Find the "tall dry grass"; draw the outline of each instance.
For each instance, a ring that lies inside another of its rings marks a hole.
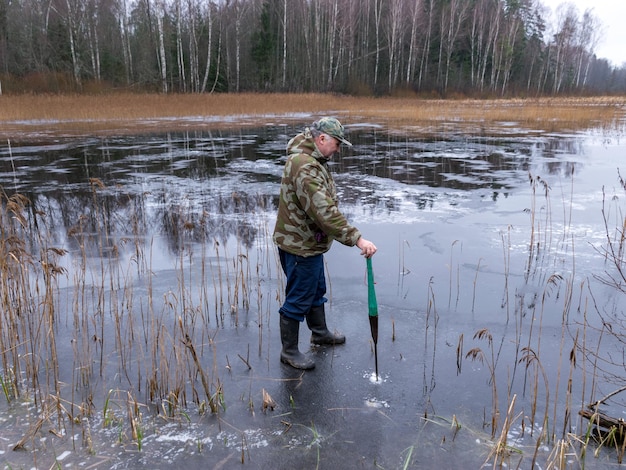
[[[163,130],[218,128],[265,124],[269,118],[280,115],[282,119],[302,119],[302,113],[314,115],[328,114],[337,116],[349,123],[357,121],[368,120],[396,125],[416,126],[422,130],[445,123],[485,126],[495,123],[510,122],[527,127],[549,130],[577,129],[617,122],[623,115],[626,98],[620,97],[512,99],[492,100],[444,100],[422,99],[413,96],[403,97],[356,97],[326,94],[213,94],[203,95],[181,94],[141,94],[122,93],[97,95],[32,95],[0,96],[0,137],[15,138],[20,131],[41,129],[81,133],[124,133],[156,128]]]

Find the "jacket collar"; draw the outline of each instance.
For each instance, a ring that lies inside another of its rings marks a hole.
[[[289,141],[287,148],[287,154],[302,153],[310,155],[322,163],[326,163],[328,160],[319,150],[316,145],[313,137],[309,128],[306,128],[305,131],[297,135]]]

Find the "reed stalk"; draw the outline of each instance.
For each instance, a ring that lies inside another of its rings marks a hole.
[[[428,286],[428,301],[426,311],[426,322],[424,334],[424,356],[425,358],[430,356],[431,360],[430,369],[430,377],[427,376],[428,361],[424,360],[424,395],[427,396],[432,392],[435,386],[435,373],[436,359],[437,337],[438,337],[437,330],[439,318],[436,307],[435,296],[433,286],[434,280],[431,276]],[[429,335],[432,335],[432,351],[429,351]]]
[[[478,275],[480,271],[480,266],[482,259],[483,258],[479,258],[476,268],[473,282],[472,299],[472,306],[471,311],[473,314],[475,310],[476,290],[478,278]]]
[[[503,308],[506,307],[506,321],[508,325],[510,318],[509,282],[510,270],[511,239],[511,227],[510,224],[507,228],[507,233],[506,240],[502,232],[501,235],[503,251],[504,273],[504,284],[503,297],[501,305]]]
[[[498,467],[502,468],[504,461],[507,460],[511,452],[516,451],[517,450],[508,445],[508,436],[513,424],[522,414],[521,412],[516,415],[514,414],[514,410],[517,396],[513,395],[509,403],[503,424],[500,433],[493,446],[485,463],[485,466],[493,457],[493,463],[492,468],[494,469]]]
[[[458,307],[458,304],[460,292],[460,269],[458,263],[456,266],[456,271],[454,268],[453,259],[454,247],[460,240],[454,240],[451,245],[450,262],[448,267],[450,275],[449,282],[449,290],[448,309],[451,310],[451,304],[453,288],[453,273],[457,274],[456,275],[456,295],[455,308]],[[460,250],[462,254],[462,243],[460,243]]]
[[[492,400],[492,408],[490,420],[491,438],[494,439],[499,425],[500,413],[498,401],[498,390],[497,386],[495,353],[492,334],[485,328],[479,330],[474,334],[473,339],[486,340],[490,353],[488,358],[482,349],[478,347],[473,348],[465,354],[465,358],[473,361],[477,361],[486,365],[490,373],[489,382],[491,384]]]

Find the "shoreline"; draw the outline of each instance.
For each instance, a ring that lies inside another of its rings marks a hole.
[[[0,139],[20,140],[27,137],[56,135],[67,136],[104,136],[151,132],[213,130],[257,127],[275,123],[300,122],[323,115],[335,115],[345,124],[368,122],[406,127],[417,133],[428,132],[434,126],[451,125],[458,130],[475,133],[478,129],[505,124],[545,131],[582,130],[594,127],[622,127],[626,106],[626,97],[497,99],[471,99],[455,100],[423,99],[410,96],[374,98],[326,94],[271,94],[243,93],[237,94],[187,95],[136,94],[123,93],[102,95],[0,95]]]

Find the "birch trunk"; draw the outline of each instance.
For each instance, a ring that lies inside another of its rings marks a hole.
[[[206,91],[210,70],[212,58],[212,33],[213,29],[212,20],[212,12],[211,14],[212,7],[210,3],[207,6],[207,13],[206,17],[207,29],[207,48],[206,63],[202,85],[201,89],[201,93],[204,93]]]
[[[182,14],[181,9],[181,4],[180,0],[176,0],[176,40],[177,62],[179,77],[179,89],[183,92],[187,92],[186,83],[186,77],[184,55],[184,51],[182,39],[182,31],[181,18]]]
[[[97,13],[94,17],[95,24],[91,24],[89,28],[90,50],[91,61],[92,69],[92,73],[94,77],[97,81],[101,80],[100,53],[99,42],[97,29]]]
[[[162,87],[162,93],[168,93],[167,70],[167,66],[165,48],[165,43],[163,25],[163,12],[159,11],[157,14],[158,40],[159,48],[159,60],[161,77]]]
[[[415,0],[411,17],[411,32],[409,46],[409,51],[407,63],[407,68],[405,80],[407,85],[409,85],[413,79],[413,75],[416,62],[417,34],[417,30],[419,14],[422,6],[422,0]]]
[[[286,88],[286,79],[287,57],[287,0],[284,0],[283,5],[283,46],[282,69],[282,86],[283,92]]]
[[[428,58],[430,51],[434,10],[434,0],[427,0],[429,3],[429,8],[427,14],[428,18],[424,46],[420,63],[420,69],[418,83],[418,87],[421,89],[423,79],[428,73]]]
[[[468,4],[465,0],[451,0],[450,5],[450,20],[446,40],[446,65],[444,85],[444,91],[447,91],[449,83],[449,77],[451,62],[451,57],[454,50],[454,46],[458,37],[461,25],[465,18]]]
[[[241,22],[239,4],[239,0],[235,0],[235,65],[236,69],[235,84],[236,93],[240,91],[240,70],[241,64],[240,62],[241,58],[241,43],[240,30]]]
[[[72,64],[73,76],[76,84],[79,88],[83,85],[81,83],[80,68],[79,59],[77,54],[75,40],[76,42],[76,33],[75,29],[74,12],[70,0],[66,0],[67,10],[67,18],[69,38],[71,56],[72,60]]]
[[[188,0],[187,5],[189,21],[189,52],[190,82],[190,88],[192,92],[196,93],[200,91],[199,64],[199,59],[198,55],[199,49],[198,44],[196,20],[196,15],[197,11],[195,3],[193,0]]]
[[[331,89],[333,84],[333,77],[335,46],[336,33],[337,27],[338,5],[338,0],[334,0],[333,4],[333,8],[331,14],[331,25],[328,31],[328,71],[327,88]]]
[[[122,54],[124,62],[126,79],[126,83],[130,85],[133,74],[133,60],[128,28],[127,5],[126,0],[122,0],[122,9],[119,20],[122,46]]]
[[[402,30],[402,0],[389,0],[389,24],[388,28],[389,34],[388,44],[389,50],[388,90],[391,91],[396,82],[399,63],[398,57],[399,51],[399,45],[401,40]]]
[[[382,12],[382,1],[374,0],[375,29],[376,56],[375,57],[374,82],[374,86],[376,86],[378,82],[378,78],[380,59],[380,52],[381,48],[380,41],[380,27]]]

